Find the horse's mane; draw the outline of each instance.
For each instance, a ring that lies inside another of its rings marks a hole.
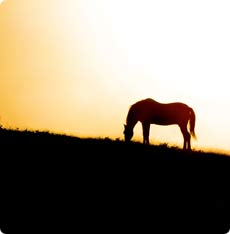
[[[129,123],[133,117],[135,105],[137,105],[137,103],[135,103],[131,105],[128,112],[126,120],[126,123]]]
[[[151,98],[145,98],[147,99],[143,99],[139,101],[138,101],[130,106],[127,116],[126,121],[126,123],[133,122],[133,118],[135,118],[135,108],[140,104],[144,102],[153,102],[157,103],[156,101]]]
[[[139,101],[138,101],[131,106],[131,109],[134,105],[135,106],[139,104],[148,102],[153,103],[160,103],[151,98],[145,98],[147,99],[143,99]]]
[[[155,100],[151,98],[147,98],[140,101],[143,102],[143,101],[146,102],[158,103],[160,103]]]

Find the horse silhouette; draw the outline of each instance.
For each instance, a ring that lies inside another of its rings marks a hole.
[[[133,129],[139,120],[142,124],[143,136],[143,144],[149,144],[149,138],[150,124],[165,125],[169,125],[176,124],[179,126],[183,136],[184,141],[183,148],[185,150],[191,150],[191,144],[190,142],[191,136],[196,140],[195,129],[195,119],[196,119],[194,110],[186,104],[180,102],[166,103],[160,103],[150,98],[146,98],[148,99],[141,100],[133,104],[130,108],[128,112],[126,120],[126,124],[124,124],[124,137],[126,142],[129,142],[133,136]],[[190,127],[189,132],[187,128],[189,122]]]

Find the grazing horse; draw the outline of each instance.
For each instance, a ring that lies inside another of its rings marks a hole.
[[[164,125],[168,125],[177,124],[180,128],[184,139],[183,150],[191,150],[191,146],[190,141],[191,136],[196,139],[195,130],[194,132],[195,126],[195,114],[193,109],[187,105],[183,103],[178,102],[170,103],[160,103],[150,98],[146,98],[148,99],[141,100],[133,104],[130,108],[127,115],[126,121],[126,125],[124,125],[124,132],[125,141],[129,142],[133,136],[133,129],[138,121],[140,121],[142,125],[143,133],[143,144],[149,144],[149,138],[150,124]],[[187,128],[188,122],[190,126],[189,132]]]

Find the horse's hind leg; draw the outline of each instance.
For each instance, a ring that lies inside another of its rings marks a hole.
[[[190,133],[188,133],[187,145],[187,149],[190,150],[191,150],[191,142],[190,144],[191,138]]]
[[[180,128],[183,135],[184,140],[183,149],[186,150],[191,150],[190,138],[191,138],[190,134],[187,129],[187,125],[180,125]]]
[[[143,135],[143,144],[145,144],[149,145],[149,138],[150,124],[148,123],[142,123]]]

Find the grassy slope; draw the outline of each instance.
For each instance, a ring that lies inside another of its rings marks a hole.
[[[226,155],[200,152],[184,152],[177,148],[169,148],[165,145],[159,146],[144,146],[138,143],[125,144],[121,141],[113,141],[109,139],[86,139],[37,131],[37,132],[0,129],[0,141],[3,187],[7,192],[2,200],[7,215],[2,220],[11,221],[11,227],[17,224],[18,228],[30,230],[28,223],[33,224],[32,228],[38,229],[51,222],[52,229],[58,224],[60,229],[70,227],[76,229],[83,225],[86,231],[90,228],[107,232],[112,229],[121,230],[135,230],[139,228],[142,232],[146,228],[154,231],[158,229],[167,231],[172,230],[183,233],[189,229],[192,233],[208,229],[210,233],[224,233],[230,223],[229,214],[229,175],[230,157]],[[51,216],[55,218],[54,224],[50,221]],[[22,221],[16,222],[20,216]],[[40,211],[43,216],[37,216]]]

